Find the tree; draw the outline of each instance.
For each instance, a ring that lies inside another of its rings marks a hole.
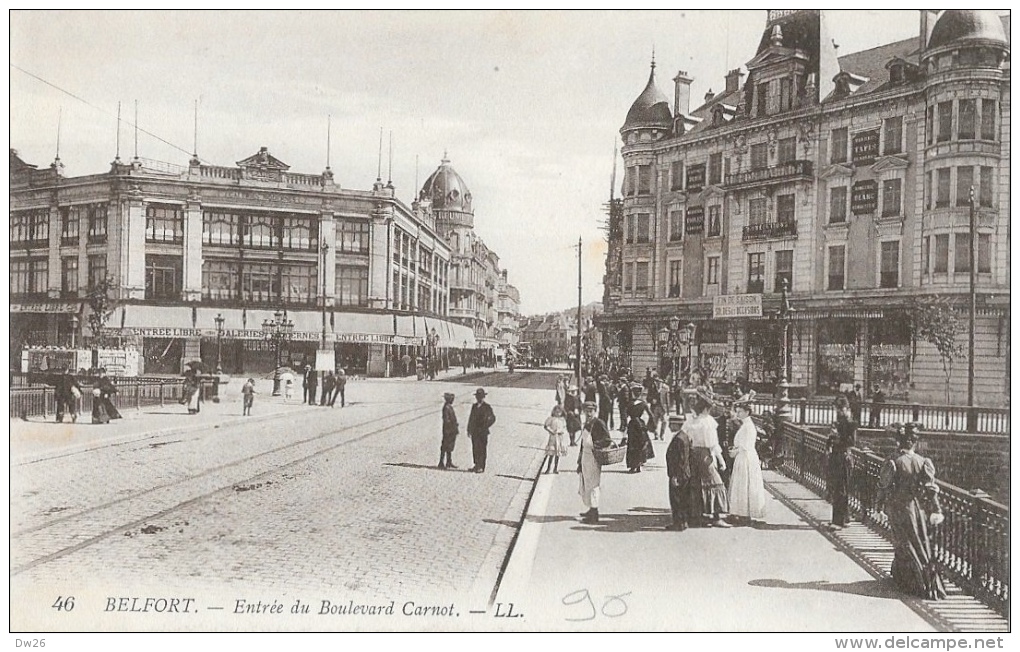
[[[92,335],[93,348],[102,348],[107,344],[106,323],[109,316],[115,307],[113,293],[116,286],[113,277],[107,276],[92,285],[86,298],[90,311],[87,321]]]
[[[964,328],[951,304],[946,298],[936,295],[914,298],[911,308],[911,331],[915,342],[919,340],[927,342],[935,347],[940,357],[946,381],[946,403],[950,404],[950,381],[954,362],[964,355],[963,345],[957,342],[957,337],[963,332]]]

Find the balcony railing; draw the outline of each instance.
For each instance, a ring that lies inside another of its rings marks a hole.
[[[1008,614],[1010,581],[1010,520],[1008,507],[945,482],[939,481],[941,505],[946,521],[932,532],[933,563],[942,575],[1001,614]],[[780,450],[776,468],[821,495],[825,495],[828,467],[827,442],[825,436],[791,424],[783,424],[781,431],[773,440]],[[890,526],[879,499],[878,481],[883,459],[869,450],[853,449],[853,477],[848,491],[851,510],[862,522],[884,537],[891,538]]]
[[[800,179],[809,179],[813,177],[813,165],[811,161],[803,160],[796,160],[770,167],[728,174],[725,177],[725,185],[728,189],[747,188],[769,185]]]
[[[797,224],[796,220],[786,220],[778,222],[768,222],[743,226],[743,231],[742,240],[745,241],[797,236]]]

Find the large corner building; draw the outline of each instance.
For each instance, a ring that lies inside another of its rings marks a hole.
[[[658,88],[654,61],[647,84],[627,113],[621,132],[626,173],[621,198],[611,202],[605,314],[600,321],[608,345],[617,347],[633,369],[670,368],[672,351],[661,345],[659,333],[674,316],[697,327],[690,349],[679,347],[682,369],[697,365],[718,378],[745,378],[753,385],[773,387],[786,369],[791,385],[807,395],[830,395],[859,381],[869,394],[880,388],[892,400],[944,403],[947,383],[940,354],[910,328],[916,301],[937,296],[949,302],[966,328],[972,266],[976,265],[975,393],[978,405],[994,406],[1008,403],[1010,346],[1009,277],[1010,50],[1008,17],[977,10],[921,11],[917,37],[838,57],[839,28],[820,10],[769,10],[762,34],[745,69],[727,73],[722,90],[691,106],[691,79],[682,71],[675,75],[672,101]],[[951,403],[967,401],[967,353],[951,364]],[[783,321],[776,318],[783,281],[789,286],[787,361],[780,356]],[[970,228],[971,187],[977,228]],[[969,332],[958,337],[965,353]]]

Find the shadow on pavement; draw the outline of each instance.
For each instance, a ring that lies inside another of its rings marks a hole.
[[[519,476],[510,475],[504,474],[496,474],[496,477],[504,478],[521,481],[532,481],[536,478],[530,478]]]
[[[487,519],[483,519],[483,522],[489,524],[493,524],[505,526],[513,529],[517,529],[520,527],[520,523],[516,521],[505,520]]]
[[[804,590],[811,590],[841,593],[888,599],[900,600],[905,596],[895,588],[890,580],[863,580],[855,582],[841,583],[832,583],[824,581],[797,582],[793,583],[777,579],[760,579],[749,581],[749,585],[759,587]]]
[[[547,515],[543,516],[533,516],[529,515],[524,519],[529,523],[542,524],[562,522],[571,522],[569,521],[578,522],[580,517]]]
[[[766,531],[779,531],[802,530],[817,530],[814,526],[807,524],[783,524],[763,522],[754,521],[748,526],[752,529]]]
[[[666,533],[664,526],[669,523],[669,518],[662,514],[600,514],[600,522],[596,525],[583,525],[579,522],[578,526],[571,529],[578,530],[591,530],[610,533],[628,533],[653,531]]]
[[[470,472],[466,469],[457,468],[453,469],[441,469],[434,465],[418,464],[406,462],[396,463],[387,462],[382,464],[385,466],[405,468],[427,470],[446,473],[453,472],[461,472],[459,473]]]

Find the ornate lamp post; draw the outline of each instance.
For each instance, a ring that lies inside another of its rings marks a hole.
[[[79,319],[76,315],[72,314],[70,318],[71,334],[71,348],[74,349],[76,345],[76,334],[80,323]]]
[[[280,396],[280,369],[282,365],[282,345],[284,341],[288,340],[294,329],[293,321],[287,318],[286,311],[277,310],[274,314],[273,318],[264,320],[263,325],[264,336],[266,340],[274,343],[276,359],[276,367],[274,373],[272,396]]]
[[[780,381],[778,386],[779,392],[777,399],[777,407],[775,415],[778,422],[776,426],[782,428],[782,424],[789,420],[790,411],[789,404],[789,392],[790,354],[788,343],[789,329],[793,311],[790,306],[788,294],[788,281],[784,276],[781,286],[781,301],[776,316],[782,326],[780,353],[782,368]]]
[[[222,374],[222,341],[223,327],[225,320],[219,312],[214,319],[216,325],[217,341],[217,351],[215,372],[217,375]]]

